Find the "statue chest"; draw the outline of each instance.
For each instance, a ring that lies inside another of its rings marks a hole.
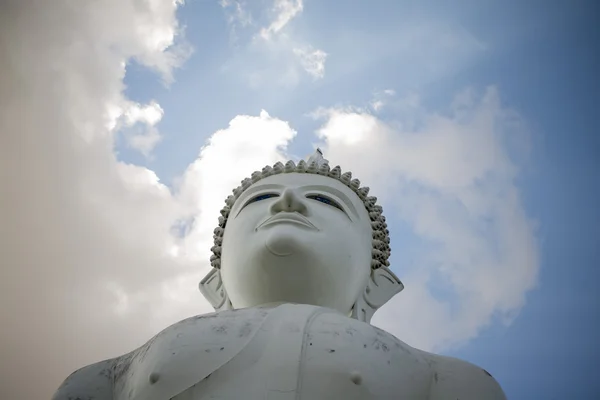
[[[284,305],[260,314],[246,310],[238,311],[235,319],[216,319],[196,329],[179,329],[175,335],[158,336],[151,344],[131,357],[128,370],[117,375],[117,400],[134,399],[154,400],[247,399],[404,399],[427,398],[431,377],[430,369],[419,353],[390,335],[370,325],[347,318],[327,309],[302,305]]]

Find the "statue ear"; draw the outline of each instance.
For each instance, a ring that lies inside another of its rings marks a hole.
[[[224,287],[219,269],[213,268],[199,284],[199,289],[202,294],[211,304],[215,309],[217,311],[232,309],[232,306]]]
[[[364,292],[359,298],[355,304],[352,313],[352,317],[361,321],[369,323],[376,310],[382,306],[394,296],[403,290],[404,286],[397,276],[387,267],[381,267],[372,270]]]

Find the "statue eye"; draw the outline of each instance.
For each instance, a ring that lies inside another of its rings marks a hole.
[[[256,202],[270,198],[274,197],[278,197],[280,195],[273,193],[265,193],[267,194],[262,194],[255,197],[250,200],[245,205]]]
[[[320,195],[308,195],[307,198],[315,200],[334,207],[344,211],[343,209],[338,203],[331,199],[327,197]]]

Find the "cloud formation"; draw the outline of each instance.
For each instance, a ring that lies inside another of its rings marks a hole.
[[[128,146],[138,151],[148,157],[154,148],[161,140],[161,136],[156,126],[163,116],[164,112],[161,106],[155,100],[145,105],[128,101],[124,101],[123,107],[114,109],[114,116],[118,115],[111,124],[110,129],[119,133],[125,136]]]
[[[0,335],[1,357],[0,399],[48,399],[66,374],[86,363],[127,351],[153,335],[162,325],[160,299],[164,284],[172,277],[193,267],[170,255],[177,239],[170,233],[172,223],[180,217],[181,207],[153,172],[145,168],[118,162],[113,151],[117,121],[154,125],[161,113],[158,104],[135,105],[123,96],[126,61],[134,60],[154,70],[166,81],[172,80],[172,72],[183,60],[187,50],[177,37],[179,29],[175,15],[178,2],[147,2],[114,0],[73,5],[68,1],[41,3],[6,1],[0,5],[0,168],[2,176],[0,258],[0,294],[2,329]],[[208,311],[208,306],[198,301],[199,311]]]
[[[438,350],[456,346],[474,337],[496,317],[500,317],[502,322],[510,322],[525,303],[525,295],[536,285],[539,265],[533,222],[528,219],[521,204],[516,179],[519,171],[510,146],[526,133],[519,129],[519,117],[502,106],[496,88],[490,87],[481,95],[469,90],[459,94],[445,114],[424,111],[413,95],[396,103],[396,120],[384,121],[363,109],[323,109],[314,114],[325,119],[324,124],[317,132],[326,155],[333,162],[351,166],[356,175],[369,182],[382,201],[389,219],[401,218],[395,226],[403,226],[419,240],[392,230],[393,268],[405,283],[406,289],[376,314],[374,322],[411,344],[420,348]],[[406,115],[419,118],[403,120],[401,110],[411,109]]]
[[[245,2],[240,0],[221,0],[220,5],[225,11],[227,22],[230,28],[230,42],[235,45],[238,40],[238,31],[245,28],[253,25],[254,21],[250,12],[249,11]]]
[[[293,51],[294,54],[299,57],[301,65],[307,73],[316,79],[323,78],[325,73],[325,63],[327,56],[325,52],[321,50],[312,48],[312,46],[306,46],[302,48],[294,48]]]
[[[271,39],[273,35],[277,34],[298,14],[302,12],[303,8],[303,0],[275,0],[273,7],[273,17],[271,22],[268,27],[263,27],[260,31],[260,36],[266,40]]]
[[[325,65],[327,54],[324,50],[318,49],[302,40],[302,34],[290,27],[292,20],[299,17],[304,9],[303,0],[274,0],[271,8],[267,10],[267,22],[263,24],[259,23],[246,2],[239,0],[223,0],[220,4],[224,8],[231,31],[232,41],[237,44],[241,38],[238,32],[241,28],[254,27],[246,30],[248,42],[246,46],[229,64],[228,68],[237,74],[241,71],[247,75],[249,84],[253,87],[259,88],[274,83],[278,86],[293,87],[300,82],[303,71],[314,79],[322,79],[325,75]],[[255,10],[255,14],[265,14],[264,10]],[[260,62],[267,59],[268,63]],[[273,79],[274,75],[281,78]],[[248,71],[249,66],[253,67]]]

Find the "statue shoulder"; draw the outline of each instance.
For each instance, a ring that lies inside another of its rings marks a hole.
[[[103,400],[113,400],[113,366],[116,359],[110,359],[86,366],[74,372],[66,378],[52,398],[52,400],[88,399]]]
[[[441,356],[423,352],[426,359],[432,369],[433,377],[431,385],[430,400],[440,400],[461,398],[465,400],[476,399],[506,400],[506,396],[498,383],[489,372],[471,363],[451,357]]]
[[[176,339],[184,334],[196,334],[202,331],[202,335],[195,337],[195,340],[212,340],[212,336],[221,336],[233,329],[245,327],[247,329],[251,323],[258,324],[272,311],[258,308],[248,308],[250,309],[226,310],[193,316],[180,321],[166,328],[148,342],[147,345],[159,339],[165,340]],[[143,346],[137,350],[143,350]]]

